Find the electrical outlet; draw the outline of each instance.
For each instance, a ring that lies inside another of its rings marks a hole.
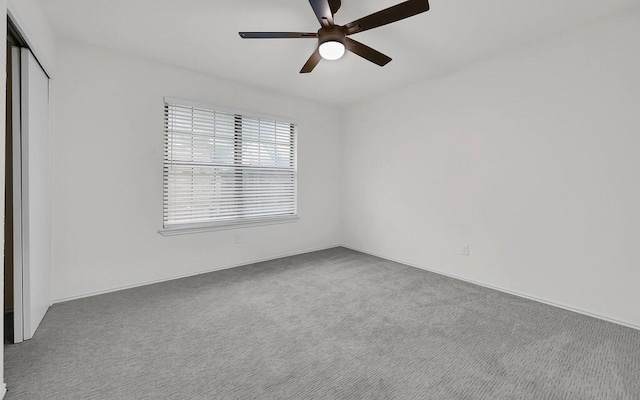
[[[235,244],[239,244],[243,243],[241,241],[241,237],[239,233],[236,233],[235,236]]]
[[[463,246],[462,250],[461,255],[465,256],[469,256],[470,254],[469,244],[467,244]]]

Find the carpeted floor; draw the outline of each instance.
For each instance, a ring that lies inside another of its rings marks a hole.
[[[32,341],[5,347],[5,371],[9,400],[26,399],[512,399],[640,399],[640,332],[349,250],[337,248],[59,304],[52,307]]]

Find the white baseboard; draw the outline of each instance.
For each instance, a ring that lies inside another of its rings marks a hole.
[[[2,383],[0,386],[0,400],[3,399],[7,392],[6,383]]]
[[[509,294],[519,297],[556,307],[580,314],[595,318],[634,329],[640,330],[640,325],[612,318],[595,313],[569,306],[533,296],[521,293],[489,284],[462,277],[457,275],[444,272],[408,262],[391,258],[352,247],[343,245],[342,247],[355,251],[373,256],[413,267],[473,284]]]
[[[52,304],[55,304],[87,297],[114,292],[168,281],[199,275],[222,270],[248,265],[256,263],[274,260],[281,258],[298,255],[340,247],[342,246],[340,244],[333,245],[319,248],[310,249],[302,251],[284,254],[276,256],[258,259],[245,262],[222,266],[191,273],[172,276],[165,278],[149,281],[142,282],[130,285],[121,286],[104,290],[84,293],[83,294],[60,298],[53,301]]]
[[[139,287],[208,273],[281,258],[303,254],[338,247],[342,247],[384,259],[452,278],[491,289],[552,306],[595,318],[627,327],[638,330],[640,330],[640,325],[625,321],[620,320],[559,303],[485,283],[477,281],[409,262],[391,258],[349,246],[336,244],[335,245],[301,251],[234,264],[181,275],[177,275],[157,280],[147,281],[129,285],[62,298],[53,301],[53,304],[60,303],[67,301]],[[0,393],[7,390],[5,388],[0,388]]]

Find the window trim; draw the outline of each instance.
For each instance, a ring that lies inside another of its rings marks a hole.
[[[295,126],[293,149],[295,154],[294,161],[294,170],[296,173],[294,183],[294,214],[279,216],[271,216],[248,218],[244,221],[241,219],[213,222],[188,223],[178,224],[168,227],[164,227],[164,215],[161,219],[162,223],[162,228],[158,230],[158,233],[164,236],[169,236],[225,230],[245,228],[249,227],[262,226],[295,222],[299,220],[298,199],[297,159],[297,147],[298,143],[297,120],[285,117],[263,114],[198,102],[164,96],[162,110],[167,103],[182,106],[205,109],[223,113],[270,120],[290,124]],[[164,198],[164,155],[162,158],[162,175],[161,198]],[[166,134],[164,125],[162,129],[163,133],[162,137],[163,147]],[[164,199],[162,208],[164,214]]]
[[[265,218],[262,220],[255,219],[247,220],[246,222],[220,223],[198,223],[178,225],[172,227],[159,229],[157,232],[164,236],[170,236],[217,231],[253,227],[290,223],[297,222],[300,218],[298,214],[295,215],[279,217]]]

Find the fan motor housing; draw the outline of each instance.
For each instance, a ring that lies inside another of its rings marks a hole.
[[[333,26],[323,27],[318,31],[318,44],[320,45],[326,42],[333,41],[341,43],[344,45],[346,35],[346,31],[343,27],[332,25]]]

